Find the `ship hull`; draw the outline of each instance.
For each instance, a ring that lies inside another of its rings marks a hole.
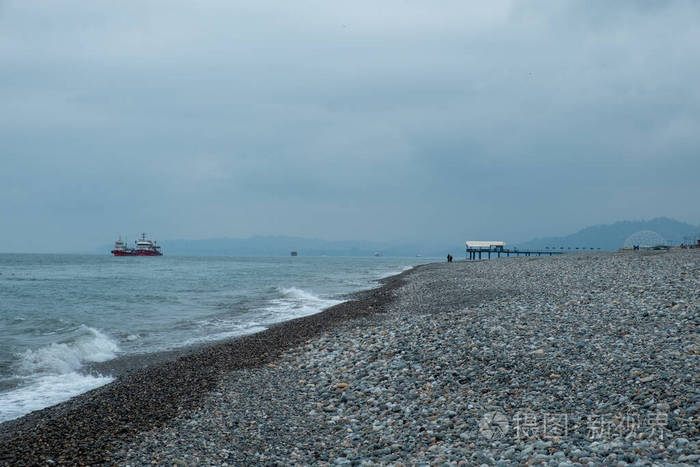
[[[112,254],[115,256],[160,256],[164,255],[160,252],[146,251],[128,251],[112,250]]]
[[[156,251],[137,251],[135,254],[135,256],[160,256],[164,255],[160,252]]]
[[[115,256],[136,256],[136,253],[131,251],[117,250],[112,250],[111,253]]]

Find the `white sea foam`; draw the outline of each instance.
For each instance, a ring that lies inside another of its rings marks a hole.
[[[49,345],[35,350],[29,349],[20,355],[19,371],[22,376],[30,376],[36,374],[65,374],[80,369],[85,362],[102,362],[115,358],[119,348],[116,342],[103,333],[91,327],[81,326],[82,334],[71,343],[53,343]]]
[[[51,344],[34,350],[29,349],[18,355],[19,360],[15,366],[16,376],[25,381],[21,387],[0,394],[0,422],[19,417],[33,411],[65,401],[74,396],[111,382],[113,378],[109,376],[80,374],[79,369],[87,362],[101,362],[115,358],[119,349],[118,344],[105,334],[93,328],[81,325],[78,337],[71,342]]]
[[[266,313],[266,319],[270,322],[277,322],[309,315],[317,313],[329,307],[342,303],[342,300],[329,299],[320,297],[310,292],[294,287],[279,289],[283,297],[271,300],[269,305],[263,309]]]
[[[244,324],[237,324],[221,322],[215,326],[226,329],[220,332],[216,332],[202,336],[189,339],[183,342],[182,346],[186,346],[222,340],[233,337],[238,337],[263,331],[268,328],[255,322],[248,322]]]
[[[41,409],[67,400],[74,396],[106,384],[112,381],[112,377],[85,375],[75,372],[56,375],[47,375],[36,378],[30,384],[9,392],[0,393],[0,422],[17,418],[35,410]]]
[[[227,339],[233,337],[238,337],[263,331],[267,329],[269,325],[292,319],[317,313],[327,308],[343,302],[339,300],[322,298],[310,292],[294,287],[278,289],[280,298],[270,300],[267,305],[255,311],[255,318],[248,317],[216,318],[202,320],[197,323],[198,327],[205,330],[206,334],[197,336],[175,343],[161,350],[165,350]]]

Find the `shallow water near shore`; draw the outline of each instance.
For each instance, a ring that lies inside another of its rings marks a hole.
[[[280,257],[274,258],[198,257],[117,257],[92,255],[38,255],[0,254],[0,422],[16,418],[34,410],[52,405],[111,381],[113,376],[88,370],[91,364],[176,349],[257,332],[274,323],[312,314],[345,300],[347,294],[376,286],[378,279],[401,272],[414,265],[434,261],[427,258]]]

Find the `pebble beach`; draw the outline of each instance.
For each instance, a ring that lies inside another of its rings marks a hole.
[[[126,373],[115,382],[53,407],[0,426],[0,462],[6,465],[38,464],[201,465],[401,465],[430,464],[473,465],[698,465],[699,354],[700,250],[578,254],[422,265],[385,281],[384,285],[319,314],[284,323],[259,334],[189,352],[171,360]]]

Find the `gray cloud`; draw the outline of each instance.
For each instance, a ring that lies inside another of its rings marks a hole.
[[[697,224],[700,125],[699,5],[695,2],[445,2],[406,1],[337,3],[321,2],[224,2],[54,3],[5,2],[0,9],[0,211],[2,248],[11,251],[87,250],[121,233],[149,230],[163,239],[283,234],[345,239],[356,238],[460,241],[466,237],[489,236],[515,241],[533,236],[566,233],[592,223],[666,215]]]

